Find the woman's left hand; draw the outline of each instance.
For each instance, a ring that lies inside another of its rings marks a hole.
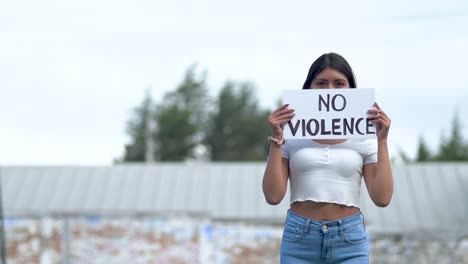
[[[376,131],[377,139],[380,140],[385,140],[387,139],[389,130],[391,125],[391,121],[389,117],[386,114],[379,106],[377,103],[374,104],[375,108],[368,111],[369,114],[371,114],[368,118],[373,121],[376,126]]]

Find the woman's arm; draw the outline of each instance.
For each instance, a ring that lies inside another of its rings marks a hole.
[[[269,157],[263,178],[262,186],[264,195],[266,200],[268,204],[275,205],[280,203],[284,197],[287,189],[287,183],[289,172],[289,160],[281,157],[281,146],[277,146],[273,144],[270,147]]]
[[[393,193],[393,179],[390,162],[387,143],[387,139],[391,121],[388,117],[376,103],[376,109],[370,110],[369,113],[375,114],[369,117],[369,119],[373,120],[376,125],[376,129],[378,144],[377,155],[378,153],[377,163],[373,163],[364,165],[363,172],[365,182],[370,196],[373,202],[378,206],[385,207],[390,203]]]
[[[284,197],[287,189],[287,181],[289,173],[289,159],[282,158],[281,151],[282,145],[271,144],[267,163],[262,183],[263,192],[266,200],[269,204],[275,205],[280,203]],[[289,109],[287,104],[280,107],[276,110],[268,117],[268,121],[272,129],[272,136],[277,139],[282,139],[284,123],[288,122],[294,115],[294,110]]]
[[[382,207],[386,207],[390,203],[393,193],[393,181],[387,145],[387,141],[382,141],[378,140],[378,159],[377,163],[373,163],[364,165],[363,173],[365,182],[370,196],[372,200],[377,206]]]

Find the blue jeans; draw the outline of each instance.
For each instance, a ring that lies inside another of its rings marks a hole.
[[[319,221],[301,216],[289,210],[286,219],[281,245],[280,260],[282,264],[323,263],[333,263],[360,264],[369,262],[369,249],[363,216],[360,212],[354,215],[334,221]]]

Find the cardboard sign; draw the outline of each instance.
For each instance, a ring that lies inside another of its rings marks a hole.
[[[374,122],[366,118],[370,115],[366,112],[374,107],[375,98],[374,89],[365,89],[361,88],[351,89],[346,89],[319,89],[297,90],[290,90],[284,91],[282,99],[284,104],[289,104],[289,108],[295,110],[295,117],[284,125],[283,137],[286,139],[290,138],[303,139],[339,139],[362,138],[376,138],[376,131]]]

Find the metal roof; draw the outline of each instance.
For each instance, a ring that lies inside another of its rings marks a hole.
[[[151,215],[166,216],[173,214],[181,214],[227,221],[252,221],[258,223],[283,223],[289,205],[289,190],[281,204],[274,206],[267,205],[263,196],[261,185],[265,163],[177,163],[133,164],[98,167],[86,166],[77,167],[17,166],[0,167],[4,212],[7,217],[24,216],[71,215],[120,215],[124,216],[141,215]],[[371,202],[363,181],[361,195],[361,207],[369,227],[377,231],[394,232],[424,230],[435,230],[459,232],[467,234],[468,212],[468,163],[427,163],[393,167],[395,191],[391,204],[385,208],[378,208]]]

